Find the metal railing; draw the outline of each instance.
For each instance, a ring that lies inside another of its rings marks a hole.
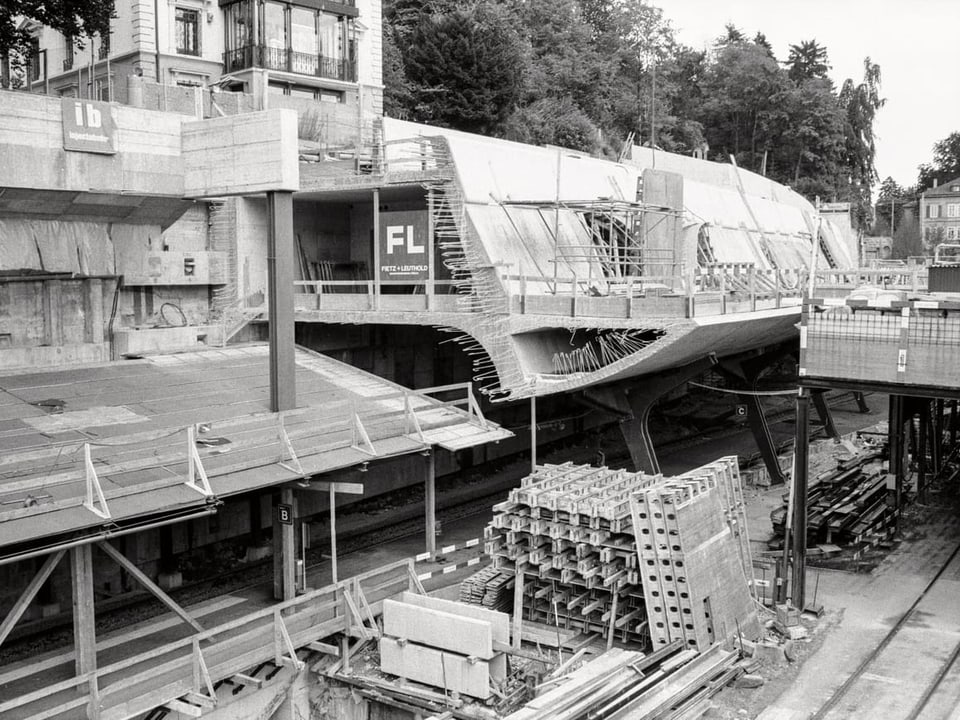
[[[354,82],[357,78],[355,61],[328,57],[319,54],[299,52],[289,48],[280,48],[258,44],[244,46],[224,52],[224,72],[234,72],[256,67],[318,77]]]
[[[87,717],[97,720],[126,720],[183,697],[201,700],[212,706],[216,705],[215,684],[265,662],[302,668],[303,664],[296,654],[298,649],[340,632],[367,638],[378,636],[375,618],[382,610],[383,600],[405,590],[423,593],[412,559],[404,559],[194,634],[189,637],[153,648],[98,669],[0,703],[0,717],[17,710],[17,715],[48,717],[86,706]]]
[[[629,318],[647,313],[671,317],[694,317],[748,312],[798,305],[810,289],[810,274],[805,268],[771,269],[758,268],[752,263],[717,263],[694,268],[664,275],[643,275],[615,278],[593,276],[589,264],[584,278],[572,273],[558,277],[535,274],[500,273],[499,277],[511,313]],[[455,302],[455,282],[450,280],[427,282],[357,280],[353,281],[297,281],[297,306],[299,310],[392,311],[425,310],[476,314],[476,309]],[[864,285],[898,291],[926,292],[926,267],[903,268],[824,270],[816,271],[813,289],[818,296],[843,296]]]

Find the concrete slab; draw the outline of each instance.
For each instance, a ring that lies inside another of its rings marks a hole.
[[[408,642],[403,644],[395,638],[383,637],[380,642],[381,668],[383,672],[480,699],[486,699],[491,695],[490,684],[490,669],[487,662],[480,660],[472,662],[461,656]]]
[[[493,631],[493,641],[498,642],[509,643],[510,618],[507,613],[499,612],[464,603],[408,592],[402,592],[401,597],[402,602],[451,613],[490,623]]]
[[[473,656],[486,660],[494,657],[492,630],[490,623],[450,613],[388,599],[383,602],[383,630],[386,635],[404,639],[430,647],[450,651],[466,656]]]

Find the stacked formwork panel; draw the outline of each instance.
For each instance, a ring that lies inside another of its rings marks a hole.
[[[629,641],[646,641],[643,589],[640,585],[630,509],[630,495],[640,487],[657,482],[661,476],[568,464],[540,466],[521,482],[521,487],[511,491],[508,501],[495,506],[495,515],[487,533],[486,549],[501,572],[522,572],[523,611],[525,619]]]
[[[740,628],[745,637],[756,637],[760,628],[744,570],[751,565],[736,457],[730,457],[676,478],[570,464],[540,466],[513,491],[507,501],[496,506],[494,519],[487,531],[486,549],[498,571],[521,575],[523,619],[594,633],[609,639],[659,646],[680,638],[690,647],[705,648]]]
[[[633,525],[637,530],[637,545],[651,640],[655,648],[679,639],[689,646],[702,649],[738,631],[750,639],[760,633],[755,603],[745,571],[751,564],[736,458],[730,457],[638,492],[632,498]]]

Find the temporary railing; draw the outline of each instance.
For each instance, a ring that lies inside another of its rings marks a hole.
[[[321,408],[305,408],[277,413],[259,413],[226,420],[132,434],[100,443],[67,443],[46,449],[6,453],[0,462],[8,477],[3,489],[8,498],[20,492],[23,500],[17,508],[8,503],[0,512],[0,522],[82,505],[99,518],[112,520],[111,501],[119,497],[152,492],[181,485],[198,492],[198,499],[211,498],[215,492],[210,480],[253,467],[277,463],[297,474],[303,473],[301,458],[349,447],[371,456],[378,456],[377,441],[403,435],[422,442],[424,430],[470,421],[485,429],[488,425],[480,410],[469,383],[418,391],[401,390],[360,401],[354,399],[330,403]],[[246,461],[230,461],[231,456],[197,450],[210,443],[214,451],[223,442],[243,448]],[[76,483],[78,492],[72,497],[50,500],[50,488]],[[162,467],[170,471],[166,477],[137,482],[135,474]],[[103,481],[123,477],[123,487],[107,487]],[[437,400],[427,395],[445,392],[449,399]]]
[[[378,635],[375,617],[381,612],[383,600],[405,590],[424,593],[412,559],[404,559],[184,638],[153,648],[90,672],[0,703],[0,716],[53,717],[84,706],[91,720],[126,720],[163,705],[174,707],[182,706],[181,697],[201,706],[216,706],[215,684],[266,662],[300,668],[304,665],[296,653],[302,647],[338,655],[338,648],[319,642],[337,633],[366,639]]]
[[[586,274],[582,276],[570,272],[557,276],[503,272],[499,277],[512,313],[568,316],[633,318],[646,314],[673,317],[698,317],[748,312],[797,305],[809,291],[809,272],[804,268],[762,269],[751,263],[718,263],[701,266],[669,275],[639,275],[615,278],[593,276],[594,265],[586,264]],[[379,294],[373,280],[357,281],[303,281],[295,283],[298,291],[296,305],[299,310],[390,311],[430,310],[446,312],[475,312],[473,308],[457,302],[453,280],[435,280],[432,284],[424,282],[382,281]],[[927,291],[926,267],[817,270],[814,288],[819,295],[839,296],[863,286],[914,292]]]

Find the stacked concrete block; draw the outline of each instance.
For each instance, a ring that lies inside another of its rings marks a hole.
[[[509,644],[509,617],[505,614],[455,602],[404,592],[398,600],[386,599],[383,605],[383,635],[380,642],[381,670],[386,673],[483,700],[492,696],[491,686],[506,680],[506,655],[499,649]]]
[[[753,638],[759,634],[759,623],[746,572],[749,567],[749,547],[743,513],[736,459],[731,457],[638,492],[632,497],[632,512],[651,639],[655,649],[680,638],[688,646],[702,649],[739,631],[744,637]]]

